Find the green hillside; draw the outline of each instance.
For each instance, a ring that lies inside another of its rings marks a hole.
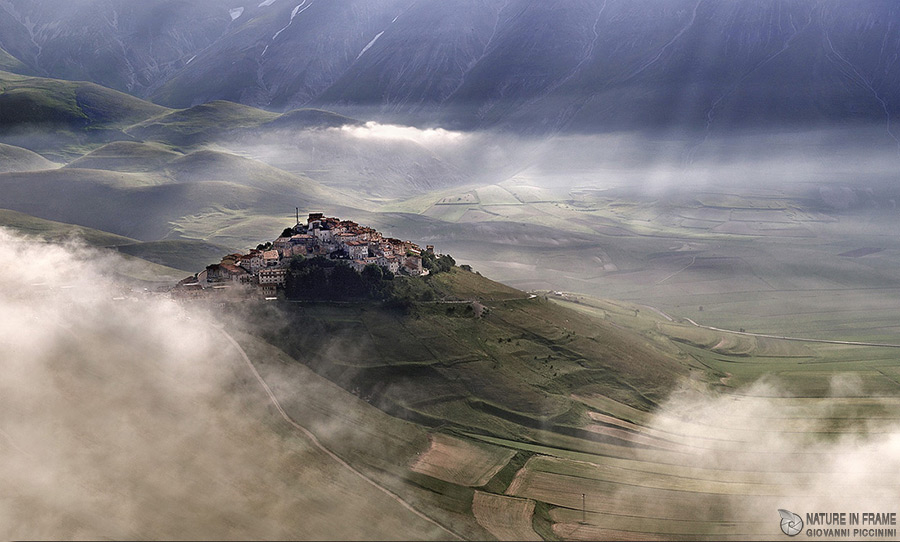
[[[185,240],[165,240],[121,245],[117,247],[119,252],[151,262],[187,272],[191,274],[203,269],[207,265],[219,262],[222,256],[233,251],[233,249],[201,241]]]
[[[703,328],[637,304],[570,295],[533,296],[457,268],[451,272],[415,280],[434,297],[416,302],[405,312],[366,303],[237,303],[228,306],[234,331],[257,370],[270,383],[286,414],[315,433],[325,444],[443,524],[481,540],[480,527],[498,539],[569,539],[766,540],[778,536],[778,525],[757,521],[757,511],[816,498],[821,467],[841,458],[842,441],[859,446],[889,430],[900,417],[895,349],[799,342]],[[787,472],[777,464],[809,454],[813,460]],[[779,379],[764,386],[747,386],[765,373]],[[323,377],[345,390],[343,395],[314,377]],[[861,388],[834,386],[842,376]]]
[[[32,128],[42,125],[47,125],[77,130],[91,128],[120,128],[169,111],[165,108],[120,92],[108,89],[92,83],[64,81],[60,80],[16,75],[6,72],[0,72],[0,130],[20,126]]]
[[[161,144],[125,141],[117,141],[102,146],[69,163],[66,167],[71,168],[94,169],[129,172],[145,172],[158,170],[168,162],[182,155]]]
[[[259,161],[224,152],[209,150],[199,150],[182,157],[175,158],[165,166],[165,171],[179,182],[215,181],[227,181],[267,191],[301,198],[306,201],[317,200],[334,202],[340,199],[346,203],[359,201],[355,198],[339,194],[306,177],[281,170]]]
[[[0,70],[20,74],[24,74],[30,71],[27,66],[4,50],[5,49],[0,48]]]
[[[231,248],[200,241],[186,240],[176,240],[141,242],[135,239],[87,227],[48,220],[6,209],[0,209],[0,226],[25,235],[37,237],[49,241],[59,242],[71,240],[80,240],[93,247],[111,248],[130,259],[137,262],[132,271],[140,271],[140,266],[145,266],[144,272],[136,273],[141,275],[160,276],[159,280],[171,281],[173,277],[182,278],[182,273],[193,273],[210,263],[218,262],[223,254],[233,252]]]
[[[140,174],[66,168],[42,172],[12,173],[0,174],[0,206],[43,218],[95,228],[146,241],[157,240],[173,235],[173,224],[187,217],[218,216],[222,219],[256,215],[285,214],[295,200],[285,201],[283,196],[228,182],[173,183],[167,179]],[[218,227],[224,227],[221,220],[217,220]],[[57,195],[63,193],[67,196],[61,198]]]
[[[51,241],[60,241],[75,238],[81,239],[90,245],[100,247],[117,247],[137,243],[134,239],[86,227],[43,219],[19,212],[6,209],[0,209],[0,226],[13,230],[26,235],[36,236]]]
[[[213,141],[230,132],[240,129],[257,127],[278,117],[277,114],[227,101],[215,101],[182,110],[175,111],[154,119],[142,122],[127,130],[129,134],[140,139],[166,142],[177,145],[189,145]]]
[[[675,350],[600,319],[588,317],[547,300],[496,283],[474,273],[455,268],[450,272],[411,281],[424,282],[433,293],[422,295],[409,315],[372,307],[308,306],[288,307],[269,316],[276,320],[261,322],[265,338],[345,388],[375,399],[380,407],[393,415],[429,424],[438,419],[457,427],[511,437],[526,428],[551,430],[566,435],[581,434],[587,419],[583,405],[570,397],[574,394],[600,394],[645,411],[653,408],[692,371],[705,371],[702,365],[673,356]],[[339,356],[325,354],[336,342],[354,337],[353,348],[342,348]]]
[[[320,202],[340,202],[345,205],[362,204],[361,200],[332,190],[304,176],[287,172],[271,166],[263,162],[225,152],[208,149],[197,150],[186,155],[172,150],[166,145],[153,142],[133,142],[120,141],[107,144],[69,163],[67,169],[92,169],[132,173],[147,173],[157,182],[194,183],[209,181],[224,181],[290,197],[283,210],[290,210],[290,205]]]

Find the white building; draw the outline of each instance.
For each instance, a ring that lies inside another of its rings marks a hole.
[[[259,283],[261,286],[268,285],[273,285],[281,287],[285,287],[287,272],[288,272],[287,268],[273,268],[271,269],[264,269],[260,271],[258,275]]]
[[[349,258],[354,260],[358,259],[362,260],[368,257],[368,242],[355,240],[355,241],[348,242],[346,246]]]

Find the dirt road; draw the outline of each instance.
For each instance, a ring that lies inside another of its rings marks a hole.
[[[228,341],[232,344],[256,378],[283,419],[293,427],[304,434],[316,447],[344,467],[349,470],[380,491],[384,493],[414,514],[452,536],[456,539],[463,540],[464,538],[421,512],[405,501],[398,495],[375,481],[345,461],[323,445],[313,433],[293,420],[286,412],[271,389],[260,374],[238,342],[226,331],[222,327],[216,327]]]

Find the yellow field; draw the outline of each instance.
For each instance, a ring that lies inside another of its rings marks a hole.
[[[411,466],[411,470],[451,483],[472,487],[479,487],[484,485],[515,455],[515,451],[483,444],[477,444],[443,434],[432,434],[428,449],[417,458]]]
[[[512,540],[535,541],[543,540],[532,529],[532,519],[535,507],[535,502],[531,500],[497,495],[476,490],[472,505],[473,512],[479,524],[500,540]]]

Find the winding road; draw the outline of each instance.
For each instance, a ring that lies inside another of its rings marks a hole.
[[[293,427],[304,434],[316,447],[342,466],[351,471],[373,487],[385,494],[412,513],[457,539],[464,540],[464,538],[418,510],[404,500],[398,495],[380,484],[348,463],[323,445],[313,433],[293,420],[286,412],[269,386],[262,377],[238,342],[222,327],[215,326],[237,351],[247,366],[254,375],[283,419]]]

